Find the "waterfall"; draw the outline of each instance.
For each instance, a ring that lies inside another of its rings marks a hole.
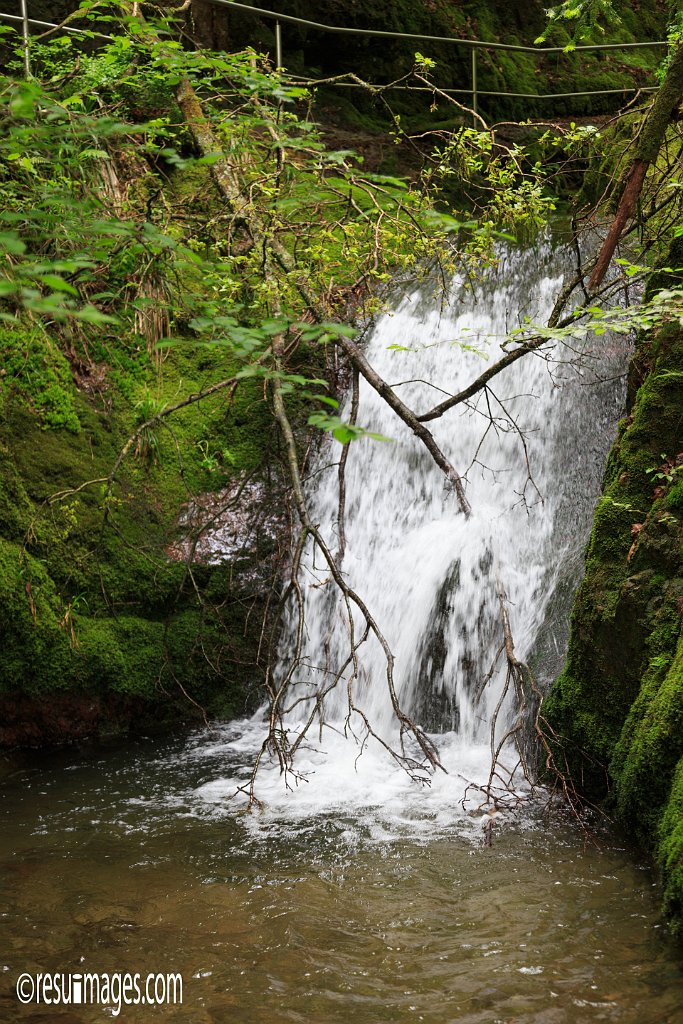
[[[464,478],[472,515],[466,519],[443,475],[421,443],[361,378],[358,423],[387,440],[362,439],[351,443],[346,468],[345,549],[341,566],[347,580],[369,608],[395,656],[394,679],[399,702],[407,713],[436,739],[443,765],[458,777],[487,771],[490,715],[500,695],[505,674],[504,657],[490,673],[503,639],[497,586],[504,586],[518,658],[532,663],[541,684],[556,674],[566,646],[568,599],[577,581],[607,452],[624,399],[625,344],[605,336],[583,342],[570,339],[559,349],[524,356],[491,381],[490,389],[428,424],[445,455]],[[369,362],[418,415],[461,390],[501,356],[506,338],[526,317],[544,324],[562,283],[568,259],[544,243],[526,251],[502,249],[498,267],[477,283],[456,277],[446,297],[423,288],[407,295],[378,320],[364,348]],[[336,798],[368,800],[374,785],[404,787],[374,738],[367,741],[359,716],[348,716],[348,666],[323,701],[324,729],[313,728],[297,755],[316,795],[307,794],[302,807]],[[348,613],[321,554],[310,542],[299,574],[306,617],[302,657],[291,683],[287,724],[293,740],[309,713],[311,695],[327,689],[349,657]],[[385,654],[372,635],[359,649],[354,695],[379,738],[395,744],[397,725],[387,686]],[[338,442],[325,438],[308,477],[310,514],[334,552],[338,548]],[[291,601],[284,623],[279,659],[286,670],[295,644],[296,606]],[[249,727],[243,723],[232,743],[245,752],[252,747],[257,718]],[[362,634],[363,618],[355,611],[355,636]],[[346,420],[350,413],[350,396],[339,413]],[[479,700],[475,699],[489,673],[491,677]]]

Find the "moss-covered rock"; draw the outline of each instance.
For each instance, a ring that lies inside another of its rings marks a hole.
[[[619,819],[628,824],[642,843],[651,845],[656,836],[662,810],[667,804],[676,767],[683,754],[683,642],[679,641],[678,652],[671,663],[667,644],[662,645],[663,653],[653,654],[643,677],[639,693],[632,705],[615,748],[610,766],[610,774],[616,782],[616,806]],[[669,615],[672,634],[678,625],[672,611]]]
[[[683,931],[683,757],[678,763],[671,787],[669,798],[659,826],[658,860],[664,881],[664,909],[676,933],[680,935]]]
[[[79,433],[80,421],[75,407],[71,369],[67,360],[58,346],[40,329],[29,329],[24,325],[9,326],[6,322],[2,331],[3,356],[0,371],[0,388],[4,393],[15,390],[23,395],[37,413],[44,428],[62,428],[73,433]]]
[[[253,708],[260,680],[256,654],[266,598],[247,555],[242,560],[247,576],[236,566],[195,564],[190,575],[179,539],[179,517],[194,494],[225,489],[231,480],[265,471],[273,442],[261,386],[247,381],[228,403],[223,396],[189,407],[158,428],[147,452],[141,444],[124,460],[108,497],[106,481],[128,437],[146,413],[139,406],[151,397],[160,409],[230,373],[220,355],[180,345],[158,366],[133,338],[105,344],[95,336],[89,346],[100,359],[98,389],[62,355],[67,346],[40,330],[16,325],[0,328],[0,458],[0,716],[5,718],[0,744],[53,743],[96,733],[124,732],[140,721],[179,721],[207,713],[231,716]],[[62,393],[62,406],[74,416],[58,422],[46,414],[42,374],[54,371]],[[25,354],[25,369],[19,367],[19,353]]]
[[[655,857],[662,873],[665,908],[675,930],[683,929],[683,795],[681,761],[683,754],[683,641],[680,634],[683,609],[683,504],[678,466],[683,445],[683,328],[670,324],[641,339],[632,366],[630,416],[623,422],[609,461],[603,497],[598,504],[586,559],[586,573],[575,602],[567,664],[548,697],[545,709],[575,783],[592,800],[605,801],[615,819]]]

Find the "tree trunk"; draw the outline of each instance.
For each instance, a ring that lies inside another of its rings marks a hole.
[[[667,129],[673,115],[683,100],[683,45],[679,45],[674,55],[662,85],[657,93],[653,104],[642,126],[633,162],[626,177],[624,189],[615,218],[601,249],[588,287],[594,291],[602,282],[626,223],[634,213],[648,167],[656,160]]]
[[[224,7],[212,4],[203,0],[191,0],[190,8],[193,24],[193,35],[196,42],[201,48],[230,52],[230,38],[228,18],[228,10]]]

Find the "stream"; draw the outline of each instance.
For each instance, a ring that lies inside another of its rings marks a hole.
[[[123,1006],[118,1020],[182,1022],[190,1024],[369,1024],[425,1021],[429,1024],[579,1024],[602,1021],[624,1024],[676,1024],[683,1019],[683,979],[679,952],[660,920],[651,871],[612,836],[597,833],[590,839],[574,824],[533,814],[499,829],[489,849],[475,827],[441,827],[432,838],[407,831],[388,837],[372,817],[351,810],[283,823],[235,816],[228,807],[199,800],[198,791],[225,768],[231,736],[228,730],[86,757],[55,757],[6,781],[1,793],[0,859],[3,883],[0,923],[1,964],[9,983],[0,987],[0,1020],[90,1022],[110,1019],[114,1008],[19,1006],[12,986],[23,971],[181,972],[184,1004],[151,1008]]]
[[[304,734],[313,706],[323,713],[302,739],[292,774],[265,758],[255,782],[259,806],[247,813],[244,790],[264,735],[264,714],[163,741],[135,742],[120,750],[63,753],[33,761],[9,775],[0,789],[0,859],[2,870],[0,1020],[88,1022],[110,1018],[202,1024],[370,1024],[424,1021],[430,1024],[676,1024],[683,1021],[683,976],[680,954],[660,918],[656,884],[648,866],[597,818],[580,823],[524,777],[511,742],[501,746],[501,799],[484,798],[492,750],[516,719],[505,681],[499,592],[504,589],[517,656],[531,664],[538,685],[545,688],[561,669],[568,637],[568,618],[607,455],[623,405],[628,342],[608,335],[597,340],[569,337],[551,358],[528,356],[507,368],[488,391],[430,425],[440,446],[464,477],[473,515],[467,520],[428,454],[365,385],[361,385],[359,423],[389,439],[354,441],[348,459],[344,574],[374,613],[395,655],[396,699],[430,736],[443,767],[423,784],[413,781],[389,753],[399,742],[381,645],[370,636],[349,663],[349,618],[317,550],[306,549],[301,576],[306,623],[284,723],[291,743]],[[481,285],[456,280],[445,304],[416,289],[379,320],[365,348],[372,365],[420,413],[459,390],[503,354],[508,330],[547,315],[565,273],[566,257],[542,245],[524,252],[501,251],[500,267]],[[95,1005],[19,1005],[14,986],[21,973],[180,973],[183,999],[169,1006],[119,1005],[114,997]],[[323,442],[309,474],[308,495],[314,519],[334,546],[338,544],[337,446]],[[294,602],[287,609],[279,655],[283,679],[296,649],[297,617]],[[350,691],[366,718],[348,709]],[[362,621],[354,614],[354,636],[362,635]]]

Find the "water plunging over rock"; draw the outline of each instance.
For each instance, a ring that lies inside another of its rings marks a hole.
[[[362,379],[358,423],[390,439],[353,441],[346,466],[346,544],[342,569],[350,585],[364,599],[395,656],[394,679],[400,704],[426,731],[448,735],[449,771],[457,769],[457,750],[486,749],[490,717],[506,674],[502,657],[479,701],[474,700],[503,643],[497,585],[505,587],[518,658],[532,661],[549,605],[576,580],[607,453],[623,400],[626,347],[599,339],[587,343],[570,341],[558,351],[529,354],[504,370],[486,390],[429,424],[444,453],[464,477],[473,515],[466,519],[437,466],[409,430]],[[463,389],[503,353],[508,334],[527,317],[543,324],[563,281],[563,257],[540,247],[503,252],[499,268],[474,287],[456,279],[446,300],[415,291],[379,320],[364,350],[369,361],[418,415]],[[348,612],[319,551],[309,545],[300,577],[305,611],[304,647],[286,703],[296,706],[285,719],[293,742],[321,692],[340,679],[321,702],[325,728],[311,730],[310,743],[319,751],[344,748],[339,732],[349,734],[350,762],[335,772],[364,771],[363,758],[354,765],[366,731],[357,713],[349,713],[348,687],[351,674]],[[355,704],[362,709],[378,735],[389,744],[397,742],[397,724],[387,685],[385,653],[372,634],[357,650],[357,675],[351,680]],[[338,442],[323,442],[307,488],[311,514],[334,551],[338,546]],[[553,612],[557,624],[543,635],[544,657],[534,668],[542,680],[554,672],[563,650],[567,619]],[[287,669],[295,647],[296,609],[293,601],[286,615],[280,653],[283,674]],[[316,751],[305,756],[306,770],[327,776]],[[354,637],[362,636],[365,621],[354,610]],[[340,414],[348,418],[350,398]]]

